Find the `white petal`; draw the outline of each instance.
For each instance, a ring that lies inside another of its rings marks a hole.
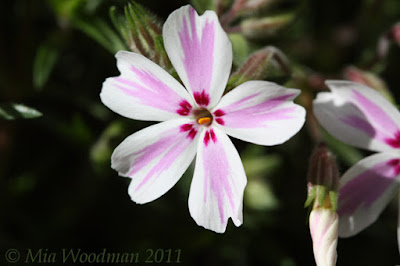
[[[397,234],[398,246],[399,252],[400,254],[400,194],[399,192],[398,199],[398,219]]]
[[[342,141],[358,147],[376,151],[384,151],[396,148],[400,148],[400,112],[378,92],[361,84],[347,81],[326,81],[332,92],[327,92],[319,93],[316,100],[314,100],[314,112],[320,124],[332,135]]]
[[[199,106],[211,108],[217,104],[224,90],[228,80],[231,68],[232,60],[232,46],[226,34],[221,27],[216,14],[212,11],[207,11],[200,17],[191,6],[187,5],[171,13],[164,25],[163,30],[164,45],[168,55],[179,76],[188,90],[192,92],[194,99]]]
[[[129,118],[141,120],[162,121],[183,116],[187,116],[190,114],[193,104],[190,96],[180,83],[159,66],[143,56],[135,53],[124,51],[119,51],[116,55],[118,68],[121,72],[121,76],[109,78],[103,83],[103,88],[100,96],[103,103],[115,112]]]
[[[201,133],[199,142],[194,175],[191,185],[189,199],[189,209],[191,215],[198,225],[222,234],[226,228],[228,219],[230,216],[236,226],[240,226],[243,220],[242,215],[243,194],[247,181],[242,163],[238,153],[227,135],[217,128],[209,128]]]
[[[340,181],[339,199],[338,206],[338,213],[340,217],[339,228],[339,236],[344,237],[348,237],[356,234],[374,222],[379,216],[382,211],[398,190],[399,184],[396,180],[400,173],[400,155],[392,152],[385,152],[370,156],[360,161],[346,172]]]
[[[274,145],[282,143],[286,141],[299,131],[303,125],[305,120],[305,108],[293,103],[293,99],[301,92],[296,89],[288,89],[271,82],[261,81],[250,81],[242,84],[225,95],[223,97],[218,105],[214,108],[213,112],[215,123],[219,124],[228,135],[250,142],[262,145]]]
[[[132,200],[138,203],[146,203],[154,200],[166,193],[178,181],[194,158],[196,151],[198,139],[200,134],[193,126],[193,121],[183,118],[164,122],[148,127],[126,138],[115,150],[112,156],[112,168],[118,171],[121,176],[131,177],[132,180],[128,190]]]

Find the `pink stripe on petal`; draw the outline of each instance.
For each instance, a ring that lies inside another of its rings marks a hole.
[[[190,113],[192,106],[172,89],[155,76],[145,70],[144,70],[131,66],[132,76],[138,79],[137,81],[131,80],[126,77],[119,76],[121,77],[114,78],[116,86],[128,96],[133,98],[141,104],[169,112],[177,113],[184,116],[188,115]]]
[[[339,203],[340,207],[338,213],[340,216],[353,214],[358,208],[369,208],[376,200],[380,198],[393,183],[400,172],[400,160],[395,159],[380,163],[369,169],[361,173],[341,187],[339,193]]]
[[[179,33],[180,41],[183,49],[184,55],[183,61],[184,65],[191,89],[195,96],[197,103],[204,106],[208,105],[212,79],[214,51],[215,26],[213,21],[207,21],[201,30],[200,37],[196,27],[200,27],[200,25],[196,25],[196,20],[195,18],[196,14],[194,9],[190,6],[189,23],[186,18],[183,18],[183,29]]]
[[[164,194],[176,184],[195,157],[198,141],[199,140],[195,124],[190,119],[184,118],[177,118],[150,126],[135,133],[125,139],[114,151],[111,158],[111,166],[122,176],[130,177],[131,181],[128,192],[132,200],[141,204],[149,202],[156,199]],[[196,129],[196,137],[192,139],[191,132]]]
[[[216,137],[213,131],[209,131],[209,137],[214,141],[208,141],[205,145],[203,156],[203,164],[205,177],[204,178],[204,186],[205,188],[209,187],[211,193],[216,197],[220,216],[221,223],[225,223],[224,209],[225,200],[225,196],[229,202],[231,209],[235,211],[235,204],[233,198],[233,192],[231,187],[234,183],[232,179],[232,176],[229,172],[230,166],[228,161],[227,156],[221,146],[218,142]],[[205,203],[209,198],[207,198],[207,188],[204,191],[204,197],[203,199]]]
[[[359,92],[355,90],[352,90],[354,98],[357,104],[361,107],[363,112],[367,117],[371,121],[381,129],[382,131],[390,133],[398,132],[400,130],[397,126],[383,109],[371,101]]]
[[[293,103],[293,99],[298,95],[300,91],[293,89],[287,89],[276,84],[264,81],[248,81],[235,88],[222,97],[220,102],[213,111],[215,122],[223,127],[225,132],[229,135],[249,142],[264,145],[275,145],[283,143],[300,130],[305,121],[305,110],[300,106]]]
[[[165,171],[165,169],[168,169],[182,153],[186,150],[188,146],[188,142],[186,141],[182,141],[176,142],[176,140],[174,144],[167,147],[167,152],[150,171],[136,188],[135,191],[140,190],[144,184],[145,185],[151,178],[157,178],[161,172]],[[134,174],[133,171],[129,175]],[[193,141],[194,137],[193,138],[191,137]]]
[[[194,174],[190,190],[189,201],[189,206],[190,214],[198,224],[212,230],[221,233],[225,231],[229,216],[237,227],[242,224],[242,206],[243,194],[246,183],[245,173],[238,153],[230,140],[225,133],[218,128],[205,128],[201,135],[201,140],[199,143]]]
[[[342,122],[347,124],[363,132],[368,135],[368,136],[373,137],[376,133],[375,129],[373,128],[369,122],[360,117],[354,115],[350,115],[345,117],[339,118]]]
[[[268,110],[264,112],[260,112],[256,106],[248,108],[242,110],[229,113],[224,117],[223,122],[226,126],[234,128],[263,128],[268,127],[269,122],[280,120],[285,120],[292,119],[297,108],[293,106],[276,110]]]
[[[180,127],[179,132],[174,129],[162,133],[162,137],[157,141],[150,145],[132,154],[134,162],[130,169],[128,176],[132,177],[155,160],[158,161],[151,169],[141,182],[136,188],[135,191],[140,190],[150,179],[155,178],[163,171],[169,168],[182,153],[184,153],[197,134],[197,130],[195,130],[191,124],[185,124]],[[188,132],[187,137],[184,139],[176,135],[180,132]]]
[[[225,112],[229,114],[231,112],[245,111],[250,112],[250,110],[256,111],[259,112],[264,112],[272,109],[275,108],[284,103],[289,99],[293,97],[296,94],[290,94],[278,96],[264,101],[259,103],[252,103],[251,100],[257,99],[257,97],[263,93],[261,92],[254,94],[240,100],[234,103],[229,105],[224,108]]]

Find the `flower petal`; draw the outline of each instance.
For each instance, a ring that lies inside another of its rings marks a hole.
[[[112,168],[118,171],[121,176],[125,176],[133,178],[128,189],[132,200],[138,203],[146,203],[154,200],[161,196],[174,186],[194,159],[199,135],[191,120],[184,118],[180,118],[160,123],[146,128],[126,138],[115,150],[112,156]]]
[[[262,145],[274,145],[282,143],[286,141],[300,130],[304,123],[305,119],[305,112],[304,108],[293,103],[293,99],[301,92],[295,89],[288,89],[271,82],[263,81],[250,81],[242,84],[225,95],[213,111],[215,122],[221,126],[228,135],[250,142]]]
[[[199,143],[194,176],[191,185],[189,199],[189,209],[191,215],[198,225],[222,234],[226,228],[228,219],[230,216],[236,226],[242,225],[242,212],[243,194],[247,181],[242,163],[238,153],[227,135],[217,128],[210,128],[201,132]]]
[[[168,55],[179,76],[188,90],[192,92],[195,102],[200,106],[211,108],[217,104],[224,90],[228,80],[231,68],[232,60],[232,46],[226,34],[219,23],[217,15],[212,11],[207,11],[200,17],[191,6],[187,5],[171,13],[164,25],[163,30],[164,45]]]
[[[180,83],[159,66],[143,56],[135,53],[124,51],[119,51],[116,55],[118,68],[121,72],[121,76],[109,78],[103,83],[103,88],[100,96],[103,103],[115,112],[126,117],[134,119],[143,120],[162,121],[182,116],[190,115],[193,103],[190,96]]]
[[[339,192],[338,213],[340,217],[339,228],[339,236],[344,237],[348,237],[356,234],[374,222],[398,190],[399,184],[396,180],[400,173],[400,155],[392,152],[385,152],[370,156],[360,161],[346,172],[340,181],[341,184]]]
[[[398,218],[397,233],[398,246],[399,252],[400,254],[400,194],[399,192],[398,199]]]
[[[321,125],[332,135],[342,141],[358,147],[376,151],[386,151],[395,148],[400,148],[400,112],[378,92],[366,86],[357,83],[346,81],[326,81],[332,92],[327,92],[319,93],[316,100],[314,100],[314,112]]]

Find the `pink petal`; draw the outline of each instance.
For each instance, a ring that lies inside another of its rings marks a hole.
[[[399,252],[400,254],[400,193],[398,196],[398,218],[397,233],[398,246]]]
[[[154,200],[161,196],[174,186],[194,159],[198,140],[200,134],[191,120],[182,118],[164,122],[148,127],[126,138],[115,150],[112,156],[112,168],[118,171],[121,176],[126,176],[132,178],[129,188],[129,193],[132,200],[138,203],[146,203]]]
[[[359,162],[345,173],[341,180],[341,184],[339,192],[339,203],[338,213],[340,217],[339,230],[340,237],[348,237],[356,234],[374,222],[394,195],[398,190],[399,184],[396,180],[400,173],[400,158],[398,154],[391,152],[383,152],[367,157]]]
[[[305,112],[304,108],[293,103],[293,99],[301,92],[295,89],[288,89],[271,82],[261,81],[250,81],[242,84],[225,95],[213,111],[216,123],[219,124],[228,135],[250,142],[262,145],[274,145],[282,143],[286,141],[299,131],[303,125],[305,120]]]
[[[217,128],[210,128],[201,132],[195,170],[190,190],[189,201],[189,208],[191,215],[197,224],[219,233],[223,233],[226,228],[228,219],[230,216],[236,226],[242,225],[242,209],[243,193],[247,182],[244,170],[238,153],[226,134]]]
[[[321,125],[331,134],[340,140],[347,143],[358,147],[376,151],[384,151],[396,148],[400,148],[400,112],[378,92],[361,84],[347,81],[326,81],[332,92],[328,93],[319,93],[316,100],[314,100],[314,112]]]
[[[188,90],[192,93],[194,99],[198,106],[209,107],[214,107],[219,100],[225,88],[230,73],[232,61],[232,50],[230,41],[220,25],[216,14],[212,11],[206,11],[202,16],[198,16],[195,10],[190,6],[186,5],[175,11],[169,16],[163,27],[163,32],[164,44],[168,55],[179,76]]]
[[[141,55],[135,53],[124,51],[119,51],[116,55],[118,68],[122,74],[117,77],[109,78],[104,82],[102,91],[100,95],[102,102],[112,110],[117,113],[126,117],[141,120],[145,120],[162,121],[183,116],[187,116],[191,114],[193,103],[190,96],[181,84],[159,66]]]

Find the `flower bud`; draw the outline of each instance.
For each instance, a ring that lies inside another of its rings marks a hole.
[[[240,14],[249,14],[258,12],[267,8],[276,2],[276,0],[247,0],[243,6],[240,11]]]
[[[284,54],[278,49],[272,46],[269,46],[264,48],[257,51],[248,57],[245,63],[234,73],[232,75],[229,81],[228,88],[236,87],[242,83],[249,80],[258,80],[271,79],[272,76],[277,76],[288,75],[292,72],[289,66],[288,60]]]
[[[310,231],[313,243],[313,250],[316,263],[317,266],[332,266],[336,265],[337,255],[337,250],[336,252],[338,237],[338,225],[339,221],[338,214],[330,209],[318,208],[311,211],[309,219]]]
[[[293,18],[293,14],[281,14],[281,15],[265,17],[266,18],[250,18],[242,21],[240,25],[240,30],[246,38],[253,39],[258,39],[267,37],[274,34],[280,29],[287,25]]]
[[[313,250],[315,259],[317,266],[333,266],[336,264],[337,256],[336,250],[338,237],[338,214],[336,213],[337,203],[337,193],[339,182],[339,175],[335,159],[333,155],[328,149],[325,144],[321,143],[315,149],[311,156],[308,175],[308,197],[305,205],[310,207],[313,202],[309,220],[310,231],[313,243]]]
[[[310,159],[310,163],[309,167],[308,176],[309,189],[318,188],[323,189],[327,192],[337,192],[338,187],[339,183],[339,175],[335,157],[329,150],[324,143],[320,143],[315,149]],[[320,206],[324,202],[325,198],[318,198],[319,196],[317,194],[317,201],[320,202]]]

